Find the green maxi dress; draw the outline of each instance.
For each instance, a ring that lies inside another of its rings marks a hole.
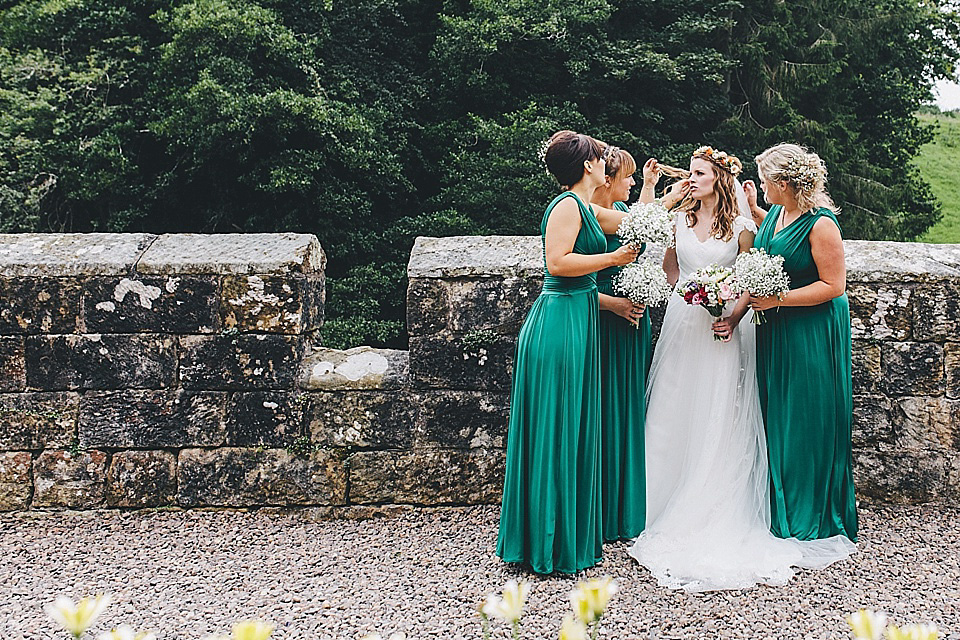
[[[600,370],[596,273],[577,277],[555,277],[546,272],[542,292],[534,303],[519,333],[514,369],[503,497],[496,553],[505,561],[528,564],[536,573],[574,573],[598,563],[602,556],[600,449]],[[548,219],[557,202],[572,196],[579,205],[582,226],[573,247],[576,254],[598,254],[606,251],[606,240],[597,219],[578,197],[568,190],[548,205],[540,229],[544,237]]]
[[[767,322],[757,327],[757,370],[761,407],[766,427],[770,470],[772,533],[777,536],[810,540],[842,535],[855,542],[858,528],[852,468],[852,427],[851,326],[847,294],[813,307],[783,307],[766,311]],[[823,216],[838,224],[835,215],[828,209],[811,210],[780,231],[774,233],[782,208],[774,205],[756,235],[755,246],[784,257],[784,267],[795,290],[819,280],[808,238],[812,227]]]
[[[601,311],[599,317],[601,371],[602,497],[603,536],[605,541],[636,538],[645,528],[646,502],[646,484],[644,436],[645,388],[651,356],[651,322],[649,313],[644,313],[637,329],[613,312]],[[597,274],[598,292],[614,296],[612,279],[623,268],[610,266]],[[621,246],[618,235],[606,235],[606,250],[611,253]],[[628,209],[624,202],[616,202],[613,207],[624,212]]]

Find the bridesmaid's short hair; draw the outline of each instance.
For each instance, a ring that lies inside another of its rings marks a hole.
[[[636,161],[630,153],[623,149],[613,146],[608,146],[604,152],[604,157],[606,162],[605,173],[613,179],[629,176],[636,172],[637,166]]]
[[[603,145],[592,137],[584,134],[579,134],[569,130],[563,130],[555,133],[548,139],[545,160],[548,170],[557,180],[562,187],[568,188],[580,181],[584,175],[584,161],[597,160],[603,156]]]

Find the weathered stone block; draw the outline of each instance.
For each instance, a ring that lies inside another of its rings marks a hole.
[[[230,390],[284,388],[292,387],[299,373],[299,368],[304,350],[304,339],[296,336],[235,334],[231,335],[199,336],[185,336],[180,338],[182,353],[180,369],[180,379],[183,387],[189,389],[215,389]]]
[[[300,388],[307,390],[385,390],[406,388],[409,378],[409,352],[400,350],[380,349],[363,346],[344,351],[316,347],[305,359],[301,368]]]
[[[177,496],[176,455],[163,451],[123,451],[114,454],[107,476],[107,505],[115,507],[133,507],[138,508],[163,506],[173,504]]]
[[[354,504],[362,504],[391,502],[430,505],[455,504],[479,504],[494,503],[499,500],[502,489],[505,456],[503,450],[478,448],[466,450],[448,449],[416,449],[409,451],[372,451],[355,453],[349,458],[350,478],[350,501]]]
[[[47,390],[142,388],[164,388],[174,385],[177,362],[175,338],[146,334],[91,334],[87,335],[27,336],[26,341],[27,381],[31,388]]]
[[[946,385],[946,395],[951,398],[960,399],[960,344],[954,343],[945,343],[944,348],[945,371]]]
[[[507,425],[509,418],[509,393],[486,393],[455,391],[434,392],[425,392],[419,402],[422,407],[416,438],[417,445],[463,448],[502,448],[506,446]]]
[[[447,329],[450,306],[448,300],[444,281],[436,279],[411,279],[408,284],[407,297],[407,330],[409,335],[430,335]]]
[[[29,507],[33,487],[31,471],[32,457],[29,452],[7,452],[0,452],[0,511],[25,510]]]
[[[852,377],[854,393],[874,393],[878,391],[883,378],[881,363],[881,348],[880,344],[855,339],[852,344]]]
[[[0,335],[31,334],[60,334],[76,332],[78,319],[80,314],[80,286],[78,280],[62,278],[9,277],[0,277]]]
[[[61,507],[82,509],[99,507],[104,502],[105,490],[107,456],[104,452],[93,450],[74,454],[67,451],[48,450],[42,452],[33,464],[34,488],[33,507]]]
[[[852,335],[854,339],[867,338],[905,341],[911,338],[912,301],[912,290],[906,286],[848,283],[847,290],[850,306]]]
[[[307,426],[312,441],[321,446],[335,447],[406,448],[412,443],[419,407],[418,397],[407,393],[372,392],[325,392],[304,394]]]
[[[178,502],[183,507],[206,506],[315,505],[343,505],[346,499],[346,474],[342,458],[335,452],[319,451],[306,456],[298,456],[282,449],[255,450],[251,449],[222,448],[213,450],[185,449],[180,454],[178,468],[179,489]]]
[[[322,323],[322,278],[314,277],[309,280],[301,275],[246,275],[246,276],[224,276],[220,307],[223,326],[227,329],[288,334],[298,334],[317,329]]]
[[[246,274],[269,273],[322,273],[325,266],[325,257],[316,237],[310,234],[284,233],[234,233],[230,234],[166,234],[157,238],[145,252],[137,264],[137,271],[146,274]]]
[[[22,391],[26,386],[26,368],[24,339],[19,337],[6,337],[0,336],[0,383],[0,392],[9,391]]]
[[[193,392],[178,390],[123,390],[85,393],[81,401],[78,431],[80,445],[84,447],[115,448],[173,448],[203,446],[219,446],[224,444],[226,435],[224,423],[227,394],[223,392]]]
[[[0,394],[0,450],[33,450],[49,448],[64,448],[69,446],[73,439],[80,395],[75,393],[61,392],[37,392],[29,393]]]
[[[870,447],[880,443],[892,443],[895,438],[895,425],[898,421],[898,408],[894,402],[884,396],[872,395],[853,395],[853,443],[855,447]]]
[[[503,335],[487,330],[482,330],[460,335],[441,335],[410,338],[410,373],[413,386],[423,388],[486,390],[504,391],[510,388],[516,341],[516,335]]]
[[[925,451],[882,446],[878,449],[854,450],[854,480],[858,495],[862,499],[874,503],[913,504],[939,499],[944,493],[947,485],[949,463],[943,455]]]
[[[408,262],[407,275],[410,280],[430,278],[514,277],[524,278],[543,277],[544,267],[542,253],[542,242],[540,236],[460,236],[456,237],[417,237]]]
[[[73,277],[85,275],[120,275],[131,272],[146,247],[157,238],[152,234],[74,233],[76,234],[0,234],[0,268],[7,277]]]
[[[303,433],[303,422],[302,403],[298,400],[299,396],[291,392],[246,392],[232,394],[228,403],[226,428],[227,434],[226,445],[239,447],[253,446],[282,447],[292,445]]]
[[[897,442],[900,446],[911,449],[940,449],[955,452],[960,446],[960,401],[937,397],[910,397],[898,399],[899,410],[896,422]]]
[[[542,285],[542,278],[482,278],[484,279],[458,280],[447,282],[447,294],[449,302],[449,327],[452,332],[463,333],[476,330],[491,329],[504,334],[517,334],[523,321],[540,292]]]
[[[960,286],[960,282],[954,280],[936,282],[919,286],[916,291],[914,305],[914,339],[933,341],[960,341]]]
[[[90,333],[128,333],[147,332],[170,333],[212,333],[219,330],[217,282],[213,276],[148,276],[138,275],[131,277],[98,277],[85,281],[83,291],[83,307],[84,331]]]
[[[944,390],[944,365],[943,348],[940,344],[911,342],[901,343],[884,343],[882,348],[883,390],[889,395],[941,395]]]

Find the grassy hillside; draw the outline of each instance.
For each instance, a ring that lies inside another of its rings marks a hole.
[[[943,219],[918,239],[923,242],[936,243],[960,243],[960,116],[922,114],[919,116],[923,122],[937,122],[939,126],[934,141],[924,146],[915,161],[924,177],[930,184],[934,193],[943,205]]]

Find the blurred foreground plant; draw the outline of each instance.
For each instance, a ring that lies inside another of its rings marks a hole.
[[[887,640],[937,640],[940,636],[938,629],[934,625],[926,624],[913,624],[900,627],[893,625],[887,626],[887,618],[885,614],[865,609],[862,609],[848,617],[847,621],[851,628],[854,640],[881,640],[885,630]]]

